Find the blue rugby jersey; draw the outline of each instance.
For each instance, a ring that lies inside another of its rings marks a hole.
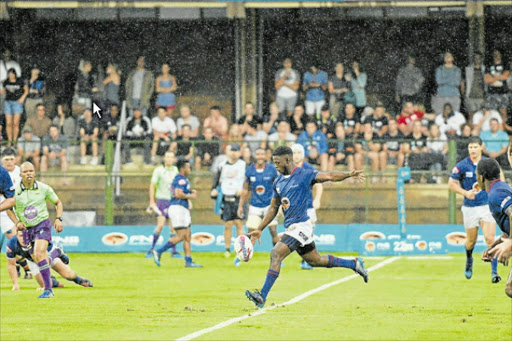
[[[4,196],[5,198],[9,198],[14,197],[15,192],[13,183],[8,171],[4,168],[5,167],[0,166],[0,194]]]
[[[278,175],[277,171],[274,165],[269,163],[265,163],[264,169],[257,170],[254,163],[246,169],[245,176],[245,181],[249,186],[251,190],[251,196],[250,205],[255,207],[262,208],[269,206],[273,197],[272,186],[274,181]]]
[[[310,194],[307,200],[307,207],[308,209],[312,209],[313,207],[313,197],[312,188],[311,186],[310,193]],[[304,160],[302,168],[312,170],[316,170],[313,165],[305,161]]]
[[[295,167],[291,174],[287,176],[281,174],[275,181],[273,187],[274,197],[279,197],[285,218],[284,223],[286,229],[291,225],[296,223],[308,221],[310,219],[307,213],[307,202],[311,195],[312,186],[319,172],[316,170],[312,170],[299,167]]]
[[[489,207],[492,214],[498,225],[503,232],[510,236],[510,221],[508,216],[505,212],[512,204],[512,187],[505,182],[498,180],[496,180],[491,183],[488,195]]]
[[[24,249],[20,243],[19,242],[17,236],[12,236],[9,240],[6,245],[6,257],[9,259],[13,259],[17,257],[15,256],[20,256],[24,258],[33,262],[34,262],[28,249]],[[47,252],[48,252],[52,251],[53,247],[53,245],[50,241],[49,244],[47,248]]]
[[[474,189],[477,183],[476,175],[476,171],[477,163],[476,164],[472,162],[469,156],[457,163],[455,167],[452,170],[451,178],[459,181],[463,189],[468,191]],[[474,200],[470,200],[464,197],[463,206],[472,207],[487,205],[488,203],[488,196],[486,191],[479,191]]]
[[[183,206],[188,209],[189,208],[189,204],[187,199],[181,199],[175,198],[174,194],[176,189],[180,189],[186,194],[190,194],[191,192],[189,180],[184,176],[180,174],[177,174],[174,179],[171,185],[171,192],[172,198],[170,202],[170,205],[179,205]]]

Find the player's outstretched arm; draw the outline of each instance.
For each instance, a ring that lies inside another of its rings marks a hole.
[[[277,216],[281,202],[279,197],[274,197],[271,202],[270,207],[267,213],[262,221],[256,230],[253,231],[248,234],[251,238],[251,241],[254,245],[257,239],[260,243],[260,240],[261,232],[265,229],[268,224],[273,221],[276,216]]]
[[[353,170],[350,172],[341,172],[337,171],[323,172],[319,172],[315,179],[315,182],[320,183],[330,181],[339,182],[351,177],[355,177],[356,178],[361,182],[365,179],[364,178],[363,170]]]

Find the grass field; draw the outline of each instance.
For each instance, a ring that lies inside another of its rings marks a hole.
[[[504,282],[491,284],[489,265],[475,259],[474,276],[469,282],[463,275],[464,258],[461,254],[448,259],[412,259],[401,257],[370,273],[370,282],[366,285],[360,277],[350,279],[313,294],[294,304],[281,305],[308,291],[353,274],[349,269],[319,269],[304,271],[299,269],[299,257],[295,254],[286,260],[280,276],[268,298],[265,312],[202,335],[197,339],[224,340],[262,339],[285,340],[313,339],[382,340],[406,339],[423,340],[510,340],[512,336],[512,302],[504,293]],[[0,258],[1,283],[0,302],[1,306],[0,339],[5,340],[167,340],[180,338],[236,317],[254,313],[258,310],[244,296],[245,289],[261,288],[269,261],[269,255],[256,253],[252,261],[237,268],[220,254],[194,254],[195,260],[206,267],[199,269],[185,269],[182,260],[163,255],[161,268],[156,267],[151,259],[145,259],[142,254],[71,254],[71,266],[79,275],[91,279],[95,288],[84,288],[64,280],[65,288],[55,289],[56,298],[44,300],[37,299],[36,282],[20,279],[22,290],[14,293],[7,271],[5,256]],[[386,259],[370,259],[365,262],[367,269]],[[500,265],[500,274],[505,281],[509,270]]]

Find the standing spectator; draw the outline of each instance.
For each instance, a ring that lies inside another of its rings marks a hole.
[[[315,115],[320,113],[322,107],[325,103],[325,95],[324,91],[327,89],[328,81],[328,77],[326,72],[319,70],[316,62],[310,63],[310,70],[304,74],[303,85],[303,89],[306,93],[306,97],[305,106],[306,114],[310,116]]]
[[[469,139],[471,138],[472,128],[467,122],[466,124],[462,125],[461,129],[461,134],[457,137],[456,144],[457,158],[457,162],[458,162],[469,156],[469,152],[467,147],[468,145]]]
[[[305,155],[310,163],[320,165],[321,171],[327,171],[328,163],[328,149],[327,138],[321,131],[317,130],[317,125],[315,121],[309,121],[306,125],[306,130],[298,137],[297,142],[304,147]]]
[[[356,136],[360,133],[361,128],[359,115],[356,112],[355,105],[351,103],[347,103],[345,107],[344,113],[338,118],[338,122],[342,123],[345,130],[346,139],[352,138]]]
[[[496,159],[501,166],[508,169],[510,168],[506,154],[509,143],[509,139],[507,134],[501,129],[499,123],[497,119],[494,118],[490,120],[490,130],[481,132],[480,137],[483,142],[483,153],[487,155],[491,158]]]
[[[294,116],[290,117],[289,121],[291,132],[298,136],[299,135],[305,130],[305,126],[308,120],[308,116],[305,114],[305,110],[303,105],[299,104],[299,105],[295,106],[294,110],[293,115]]]
[[[459,89],[461,82],[461,70],[455,65],[453,55],[449,52],[444,53],[444,64],[440,66],[436,69],[435,76],[437,87],[437,95],[432,97],[432,108],[435,114],[441,114],[445,103],[450,103],[455,111],[460,111],[460,104],[461,102]]]
[[[376,133],[374,133],[371,123],[367,123],[363,125],[363,132],[359,134],[356,140],[355,145],[355,169],[362,169],[369,159],[371,168],[373,175],[372,179],[372,183],[377,183],[378,179],[376,175],[379,170],[384,171],[386,167],[386,164],[379,165],[379,153],[381,149],[381,144],[377,141],[378,137]]]
[[[5,96],[6,95],[2,94],[3,84],[8,78],[8,72],[12,67],[20,79],[22,75],[22,71],[19,63],[11,59],[11,51],[8,49],[3,49],[3,57],[0,61],[0,113],[4,113],[4,106]]]
[[[154,91],[155,81],[152,73],[145,69],[145,58],[142,56],[137,59],[137,67],[129,73],[125,84],[127,108],[131,110],[132,117],[136,108],[140,109],[141,113],[145,116],[147,115],[147,111],[150,105],[150,101]]]
[[[428,170],[428,159],[425,154],[429,152],[426,145],[427,140],[427,136],[422,133],[422,126],[421,121],[414,121],[412,131],[406,138],[409,142],[409,144],[406,144],[404,150],[405,153],[408,158],[408,163],[411,169],[415,171],[418,170]],[[412,180],[416,181],[420,181],[422,175],[413,175]]]
[[[507,109],[510,102],[509,97],[507,81],[510,75],[510,71],[503,62],[501,52],[498,50],[493,50],[493,64],[488,67],[484,80],[487,85],[486,107],[497,110],[500,112],[503,121],[507,121]]]
[[[210,109],[210,114],[205,120],[202,127],[211,127],[215,136],[220,139],[225,139],[227,135],[228,131],[228,122],[226,118],[221,114],[221,108],[218,106],[212,106]]]
[[[460,127],[467,122],[463,114],[454,111],[450,103],[446,103],[443,109],[443,113],[436,116],[435,123],[440,131],[440,135],[446,135],[452,137],[456,135],[460,135]]]
[[[27,126],[22,130],[22,135],[18,141],[17,151],[18,153],[16,164],[20,164],[24,161],[28,161],[33,163],[36,169],[39,169],[40,160],[41,142],[40,138],[32,134],[32,129]]]
[[[387,164],[396,164],[398,168],[403,167],[404,163],[405,137],[398,129],[398,125],[396,119],[389,119],[389,129],[387,133],[383,135],[382,139],[383,141],[382,151],[379,154],[379,164],[387,166]]]
[[[180,106],[180,116],[177,120],[176,124],[177,124],[178,135],[182,136],[182,129],[183,125],[188,124],[191,128],[191,135],[190,133],[191,138],[196,138],[199,134],[200,121],[196,116],[191,114],[191,110],[189,105],[184,104]]]
[[[119,93],[120,89],[121,76],[121,72],[117,66],[113,63],[109,63],[106,70],[107,76],[103,81],[104,91],[104,95],[107,107],[114,105],[118,106],[120,103]]]
[[[254,104],[250,102],[247,102],[244,107],[244,115],[241,116],[237,122],[241,129],[242,136],[246,134],[249,128],[249,123],[253,121],[257,123],[257,128],[259,131],[262,127],[262,123],[263,123],[260,117],[256,115],[255,111]]]
[[[92,109],[92,101],[93,93],[98,91],[96,87],[95,89],[94,79],[91,74],[92,69],[92,65],[90,61],[85,60],[81,60],[78,68],[79,70],[75,86],[75,90],[76,102],[80,105],[84,106],[85,109]]]
[[[66,136],[70,140],[75,140],[77,136],[76,135],[77,131],[76,124],[75,120],[68,108],[62,104],[58,104],[57,107],[57,114],[52,121],[52,124],[58,126],[60,134]]]
[[[484,67],[481,54],[475,52],[473,59],[473,63],[465,68],[465,78],[461,85],[461,90],[465,95],[465,103],[469,118],[470,120],[474,113],[482,108],[484,103],[485,91],[485,84],[484,80],[485,74],[485,67]]]
[[[279,122],[276,132],[268,136],[268,147],[272,150],[282,145],[286,145],[290,147],[296,142],[297,136],[290,132],[290,126],[287,121],[284,120]]]
[[[191,133],[191,127],[186,124],[182,128],[182,135],[177,137],[175,141],[171,145],[170,150],[175,153],[176,157],[179,159],[183,159],[193,163],[194,159],[194,150],[192,142]]]
[[[203,135],[198,138],[199,143],[196,144],[196,151],[197,151],[195,159],[195,170],[199,171],[203,165],[208,167],[212,165],[214,160],[219,154],[220,147],[219,140],[213,135],[213,131],[211,127],[203,128]]]
[[[365,88],[367,84],[367,76],[365,72],[360,72],[360,66],[358,61],[354,61],[352,65],[352,75],[348,76],[351,83],[351,91],[354,97],[355,101],[354,103],[357,109],[358,114],[361,114],[364,108],[367,104],[366,93]]]
[[[403,104],[402,111],[397,120],[399,130],[406,136],[410,134],[413,128],[414,122],[422,120],[424,116],[423,112],[414,110],[414,106],[412,102],[407,102]]]
[[[19,134],[21,113],[23,113],[23,104],[28,94],[28,86],[22,79],[17,77],[16,70],[12,68],[8,70],[8,78],[3,83],[3,88],[1,91],[2,96],[5,96],[4,112],[6,120],[6,130],[8,141],[8,146],[15,144]]]
[[[376,133],[378,137],[382,137],[384,135],[388,132],[388,117],[386,116],[384,107],[382,105],[378,105],[375,109],[372,114],[368,116],[364,119],[363,124],[370,123],[372,126],[374,133]]]
[[[276,101],[279,108],[279,112],[285,113],[290,116],[296,105],[298,97],[298,91],[300,83],[300,75],[296,70],[292,68],[292,59],[286,58],[283,63],[283,68],[277,71],[275,77]]]
[[[500,126],[500,130],[503,130],[503,123],[502,118],[499,112],[495,110],[489,108],[486,106],[481,110],[476,112],[473,116],[473,130],[472,134],[475,136],[480,136],[481,132],[490,130],[490,119],[496,119]]]
[[[60,135],[58,126],[52,125],[49,129],[49,135],[45,136],[42,143],[43,147],[43,155],[41,159],[41,171],[47,171],[49,163],[53,166],[59,164],[62,171],[67,171],[68,167],[67,153],[68,141],[65,136]]]
[[[25,125],[31,127],[33,134],[37,136],[41,139],[48,134],[50,126],[52,123],[50,119],[46,115],[46,109],[45,105],[41,103],[36,106],[36,116],[28,119]]]
[[[38,67],[34,66],[31,70],[31,75],[28,81],[29,92],[25,102],[25,110],[27,118],[35,116],[35,111],[36,105],[43,102],[43,97],[46,91],[46,83],[41,75]]]
[[[345,104],[345,95],[349,92],[351,88],[351,84],[344,72],[344,65],[341,63],[336,63],[335,68],[335,73],[329,78],[328,83],[328,89],[330,96],[329,106],[333,115],[337,116],[341,114],[344,108]]]
[[[430,171],[437,174],[432,176],[426,183],[441,183],[441,178],[438,174],[440,173],[444,167],[446,163],[448,150],[448,144],[446,135],[441,133],[440,129],[436,124],[432,124],[429,129],[429,135],[427,139],[427,143],[428,155],[425,156],[428,162]]]
[[[244,145],[247,145],[250,149],[253,156],[255,156],[256,150],[259,148],[266,149],[267,139],[267,134],[265,131],[258,129],[258,125],[257,125],[256,121],[252,120],[253,121],[249,121],[247,131],[244,137],[244,141],[245,141]]]
[[[407,59],[408,60],[407,65],[400,68],[397,76],[396,83],[396,92],[395,99],[398,104],[401,105],[406,102],[421,103],[422,101],[422,95],[421,91],[425,80],[421,70],[415,66],[415,57],[410,55]]]
[[[282,114],[279,112],[279,108],[276,102],[272,102],[269,107],[269,113],[263,115],[263,124],[262,128],[267,134],[271,134],[275,133],[280,122],[287,119],[288,118],[286,114]]]
[[[78,120],[78,126],[80,137],[80,151],[81,157],[80,164],[83,165],[87,164],[87,157],[86,157],[89,146],[92,146],[92,156],[90,164],[93,165],[98,165],[98,142],[99,126],[97,121],[93,119],[92,115],[92,111],[89,109],[85,109],[83,117]]]
[[[176,97],[174,93],[178,87],[175,76],[169,73],[170,69],[168,62],[162,65],[162,73],[157,78],[155,84],[156,91],[157,95],[156,104],[157,107],[166,107],[168,117],[171,118],[174,110],[176,106]]]
[[[176,135],[177,129],[176,125],[172,118],[167,115],[168,111],[165,107],[159,107],[157,110],[157,115],[152,119],[151,124],[153,131],[153,142],[151,152],[151,163],[156,165],[156,155],[163,156],[166,151],[171,149],[172,140],[176,139]]]
[[[124,156],[126,164],[133,164],[131,157],[131,152],[130,148],[141,147],[143,148],[144,162],[146,164],[151,164],[151,143],[152,137],[151,122],[148,117],[142,115],[142,109],[138,108],[134,108],[133,113],[133,117],[131,117],[127,120],[124,134],[126,137],[123,143]]]

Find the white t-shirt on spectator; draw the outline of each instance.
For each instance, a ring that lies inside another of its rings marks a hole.
[[[248,134],[245,135],[244,139],[251,151],[254,157],[254,155],[256,150],[260,147],[262,142],[266,141],[267,137],[267,136],[266,132],[262,130],[258,130],[255,136]]]
[[[427,139],[427,149],[432,153],[436,153],[441,154],[447,144],[447,138],[442,132],[440,136],[440,137],[431,140],[431,138]]]
[[[499,112],[495,110],[490,110],[491,113],[481,127],[481,131],[491,130],[490,129],[490,120],[494,118],[494,119],[498,120],[499,124],[503,123],[501,116]],[[484,116],[484,112],[481,110],[475,113],[473,117],[473,126],[474,126],[480,123]]]
[[[188,124],[187,122],[186,124],[184,120],[181,116],[177,120],[177,124],[178,130],[182,130],[183,125],[187,124],[190,125],[192,131],[200,127],[200,123],[199,119],[195,116],[194,115],[190,115]]]
[[[162,121],[159,116],[157,116],[152,119],[151,123],[153,130],[154,130],[160,133],[169,134],[174,134],[177,130],[177,128],[175,122],[170,118],[166,116],[164,120]]]
[[[446,134],[447,132],[454,131],[458,135],[462,134],[460,129],[462,125],[466,123],[466,119],[465,119],[464,115],[459,112],[454,112],[454,114],[445,121],[445,120],[442,114],[438,114],[435,119],[435,122],[439,127],[441,134]]]

